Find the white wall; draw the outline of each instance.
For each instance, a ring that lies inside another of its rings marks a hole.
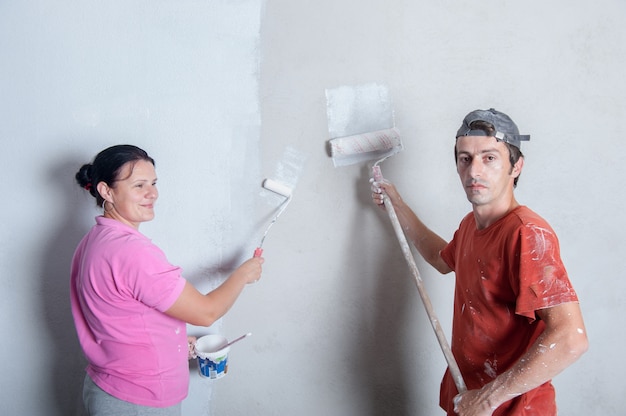
[[[258,185],[263,177],[273,175],[290,146],[308,156],[292,202],[266,240],[264,276],[260,283],[250,287],[216,329],[230,337],[253,331],[253,336],[232,349],[229,376],[210,384],[193,374],[190,396],[184,403],[184,415],[436,415],[439,383],[445,364],[385,214],[370,206],[366,166],[334,168],[324,149],[327,136],[325,88],[374,82],[388,85],[406,150],[383,163],[384,171],[430,226],[448,239],[469,207],[457,182],[452,157],[453,135],[467,111],[493,106],[510,114],[532,141],[524,144],[526,164],[517,193],[518,198],[549,220],[561,238],[562,254],[581,300],[592,347],[581,360],[555,379],[560,414],[619,415],[624,411],[622,346],[626,341],[621,316],[626,288],[620,266],[624,252],[621,181],[626,171],[619,157],[624,153],[623,117],[626,112],[626,88],[622,73],[626,58],[625,4],[619,0],[581,1],[355,1],[179,1],[0,2],[0,111],[2,218],[0,327],[3,333],[0,399],[9,414],[81,415],[79,394],[83,363],[73,330],[67,297],[67,269],[73,248],[98,212],[71,179],[78,166],[108,144],[130,141],[148,149],[156,159],[161,193],[156,221],[142,227],[187,273],[189,279],[207,289],[250,252],[272,206]],[[453,277],[442,277],[418,260],[437,314],[449,332]]]
[[[252,253],[256,243],[249,237],[258,235],[256,213],[266,206],[261,190],[259,147],[260,129],[259,84],[261,3],[253,1],[230,2],[166,1],[55,1],[0,2],[0,109],[0,135],[2,139],[2,190],[11,202],[3,205],[1,306],[3,342],[0,348],[3,365],[1,395],[10,415],[80,415],[82,407],[79,394],[84,364],[74,331],[68,300],[68,272],[73,248],[99,215],[94,199],[77,186],[73,178],[79,167],[108,145],[130,142],[144,148],[156,159],[161,195],[156,220],[141,227],[168,255],[170,261],[183,267],[187,278],[206,290],[216,285],[236,265]],[[184,409],[197,415],[208,403],[207,395],[191,396]],[[211,330],[221,331],[222,321]]]

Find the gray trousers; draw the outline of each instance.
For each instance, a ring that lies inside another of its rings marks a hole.
[[[130,403],[116,398],[107,393],[97,386],[87,374],[85,377],[83,391],[83,401],[86,409],[89,416],[181,416],[181,402],[171,407],[162,408],[143,406]]]

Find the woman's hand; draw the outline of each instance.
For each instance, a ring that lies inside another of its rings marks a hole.
[[[253,257],[244,262],[235,272],[238,275],[248,284],[252,283],[256,283],[260,279],[262,272],[262,265],[264,261],[264,257]]]
[[[187,337],[188,343],[188,360],[191,360],[197,358],[197,356],[195,352],[195,346],[197,339],[197,338],[193,336],[189,336]]]

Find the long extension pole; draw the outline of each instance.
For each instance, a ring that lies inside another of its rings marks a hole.
[[[444,333],[439,320],[436,315],[413,256],[411,250],[392,203],[387,194],[383,192],[384,204],[403,252],[405,258],[410,268],[419,293],[441,348],[458,391],[460,393],[468,391],[459,368]],[[381,182],[383,179],[382,174],[378,165],[374,165],[373,170],[374,181]]]

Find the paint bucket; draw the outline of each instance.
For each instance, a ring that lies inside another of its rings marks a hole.
[[[197,356],[198,369],[201,376],[210,379],[218,379],[226,375],[228,368],[228,353],[231,347],[219,348],[227,343],[227,340],[223,335],[211,334],[198,338],[195,345],[195,352]]]

